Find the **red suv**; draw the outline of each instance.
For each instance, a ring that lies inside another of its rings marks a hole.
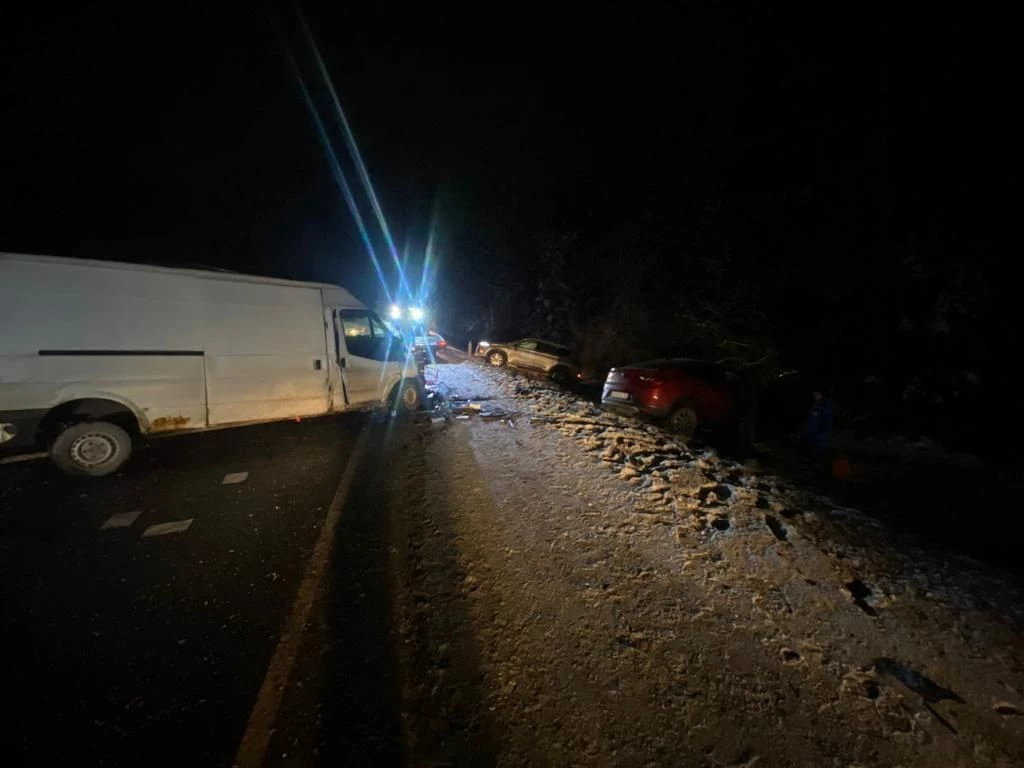
[[[638,363],[625,367],[612,368],[609,372],[602,392],[602,406],[610,410],[633,415],[642,414],[665,419],[670,429],[685,436],[692,436],[699,427],[712,426],[725,420],[732,408],[734,397],[733,388],[725,370],[719,366],[687,359],[665,359]]]

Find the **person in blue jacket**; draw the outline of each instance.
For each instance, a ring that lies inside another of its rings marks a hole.
[[[822,390],[816,390],[813,395],[813,402],[801,432],[801,439],[816,464],[823,464],[827,461],[833,424],[834,410],[834,403]]]

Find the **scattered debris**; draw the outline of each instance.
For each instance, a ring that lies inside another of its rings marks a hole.
[[[142,513],[141,510],[114,514],[109,518],[100,526],[100,530],[115,529],[129,527],[139,518]]]
[[[236,473],[230,473],[225,475],[221,484],[224,485],[236,484],[244,482],[248,476],[248,472],[238,472]]]

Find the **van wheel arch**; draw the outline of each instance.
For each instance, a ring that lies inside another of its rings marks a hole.
[[[115,473],[127,462],[132,452],[134,439],[141,433],[139,420],[135,413],[124,403],[102,398],[82,398],[62,403],[47,413],[40,425],[40,440],[44,442],[54,464],[65,473],[87,477],[100,477]]]
[[[140,435],[142,431],[139,420],[134,411],[124,403],[104,398],[81,398],[64,402],[50,410],[44,417],[40,424],[39,431],[40,438],[49,447],[63,431],[76,424],[97,421],[102,421],[114,424],[133,437]]]

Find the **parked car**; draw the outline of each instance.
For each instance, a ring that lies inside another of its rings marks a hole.
[[[724,421],[730,414],[734,400],[734,391],[727,372],[721,366],[688,359],[660,359],[610,369],[602,393],[602,406],[612,411],[634,415],[642,414],[664,419],[670,429],[684,436],[692,436],[699,427],[711,427]]]
[[[422,366],[433,362],[438,351],[447,347],[447,343],[443,337],[438,333],[434,331],[427,331],[421,335],[414,336],[412,346],[412,351],[418,365]]]
[[[529,338],[507,343],[496,343],[480,342],[476,354],[483,357],[491,365],[497,367],[510,366],[539,372],[544,374],[554,381],[564,383],[574,378],[578,372],[579,368],[572,350],[564,345],[537,339]]]
[[[433,351],[444,348],[448,345],[446,341],[437,331],[429,330],[425,334],[415,336],[413,348],[429,349]]]

